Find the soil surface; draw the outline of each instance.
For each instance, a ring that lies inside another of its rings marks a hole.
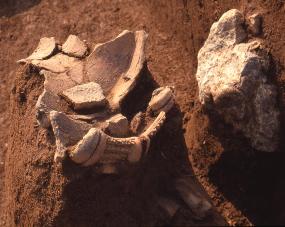
[[[165,224],[165,216],[155,204],[156,195],[171,194],[173,182],[181,172],[187,173],[188,156],[198,180],[204,187],[216,208],[231,225],[285,224],[285,209],[283,205],[285,198],[285,144],[285,106],[285,3],[281,0],[200,1],[174,0],[165,1],[149,0],[138,1],[128,0],[117,1],[105,0],[68,0],[10,0],[0,2],[0,43],[1,47],[0,84],[0,122],[2,126],[0,133],[0,190],[3,194],[3,182],[4,156],[6,152],[5,171],[5,193],[0,198],[0,209],[8,212],[0,212],[0,225],[9,226],[13,224],[24,225],[78,225],[94,223],[105,225],[141,225],[145,226]],[[36,47],[40,38],[53,36],[62,42],[72,33],[92,44],[106,41],[120,33],[123,29],[134,30],[144,29],[149,35],[147,50],[147,58],[148,72],[160,86],[175,85],[177,108],[170,113],[170,119],[156,139],[149,159],[141,169],[129,173],[122,177],[111,176],[105,177],[99,176],[90,169],[83,170],[67,164],[59,167],[53,165],[52,158],[55,146],[50,135],[36,126],[34,105],[42,89],[43,80],[28,68],[18,68],[15,62],[19,59],[27,57]],[[220,117],[204,111],[197,100],[197,86],[195,78],[197,63],[197,54],[206,39],[212,24],[226,11],[233,8],[241,9],[247,16],[257,11],[263,14],[263,32],[261,36],[273,58],[271,76],[278,86],[282,125],[280,136],[280,147],[277,153],[262,153],[252,149],[245,138],[222,121]],[[173,220],[169,221],[170,225],[189,225],[198,223],[186,218],[192,215],[186,208],[180,210]],[[75,171],[79,171],[83,178],[77,178]],[[64,181],[62,174],[68,179]]]

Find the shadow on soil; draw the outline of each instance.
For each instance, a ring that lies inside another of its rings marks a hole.
[[[279,225],[285,223],[285,211],[284,207],[285,195],[285,152],[268,153],[256,151],[251,148],[248,142],[243,136],[233,132],[232,128],[224,123],[217,115],[211,121],[211,126],[214,135],[218,137],[224,149],[224,151],[219,160],[210,168],[209,175],[211,182],[215,184],[228,200],[241,210],[246,217],[255,225]]]
[[[4,16],[6,17],[10,17],[25,11],[41,2],[41,0],[1,0],[0,3],[0,17]]]

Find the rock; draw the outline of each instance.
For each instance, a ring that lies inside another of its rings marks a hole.
[[[162,111],[166,112],[166,113],[173,107],[174,103],[174,99],[173,88],[166,86],[168,87],[161,87],[153,91],[151,100],[150,101],[148,105],[148,107],[150,110],[152,112],[156,114],[157,114]]]
[[[124,116],[122,114],[118,114],[112,117],[108,120],[107,121],[107,125],[108,123],[107,129],[112,136],[120,137],[124,137],[128,135],[129,130],[129,126],[128,119]]]
[[[62,46],[62,51],[67,54],[71,56],[83,58],[87,51],[87,45],[78,38],[77,36],[73,35],[69,35],[68,39],[66,41]]]
[[[256,13],[248,17],[248,28],[250,32],[254,35],[259,35],[261,33],[262,25],[262,16],[260,14]]]
[[[62,95],[68,102],[72,104],[73,108],[76,110],[88,109],[96,107],[104,106],[106,103],[106,99],[103,93],[103,91],[100,85],[94,82],[90,82],[90,83],[78,85],[63,91]]]
[[[223,116],[225,121],[231,124],[237,129],[242,131],[246,137],[250,139],[252,146],[256,149],[264,151],[273,151],[277,148],[278,142],[279,120],[279,112],[276,108],[276,87],[269,82],[268,77],[269,66],[270,64],[268,55],[263,50],[261,41],[243,42],[247,36],[244,27],[245,20],[241,12],[234,9],[225,13],[220,20],[212,25],[209,36],[204,45],[198,53],[198,65],[196,77],[198,82],[199,90],[199,98],[202,104],[208,109],[213,109]]]
[[[54,52],[56,48],[56,44],[55,39],[54,37],[49,38],[43,37],[45,38],[41,38],[39,43],[36,49],[28,58],[19,60],[18,62],[27,62],[30,60],[41,60],[50,57]]]

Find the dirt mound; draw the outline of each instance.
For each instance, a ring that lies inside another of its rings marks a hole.
[[[172,113],[171,118],[152,149],[160,152],[155,152],[143,170],[130,172],[122,177],[113,176],[101,177],[89,169],[79,169],[65,164],[62,169],[52,164],[52,158],[55,147],[45,142],[52,137],[38,128],[35,123],[34,106],[38,96],[42,91],[42,79],[31,70],[23,76],[18,77],[12,90],[10,119],[11,125],[9,140],[9,149],[5,163],[6,195],[8,202],[6,225],[15,224],[74,224],[95,222],[110,225],[156,225],[165,223],[165,214],[155,205],[155,194],[172,194],[173,179],[181,173],[187,173],[188,164],[185,160],[188,152],[195,174],[208,192],[214,204],[230,224],[281,224],[285,222],[285,213],[282,202],[285,198],[284,162],[285,156],[282,152],[267,154],[253,152],[246,139],[234,131],[217,116],[205,114],[197,100],[197,87],[195,76],[197,61],[197,53],[207,37],[211,25],[226,11],[232,8],[237,8],[248,14],[256,11],[262,13],[264,19],[262,35],[275,63],[271,70],[272,78],[278,85],[282,125],[285,119],[284,104],[285,72],[284,68],[285,56],[284,44],[285,38],[285,6],[283,1],[207,1],[117,1],[72,0],[67,3],[59,0],[46,0],[28,5],[27,11],[17,10],[6,5],[10,12],[0,19],[1,32],[0,41],[2,49],[1,80],[1,116],[7,129],[8,123],[8,97],[11,81],[15,76],[15,61],[25,57],[33,51],[42,36],[56,36],[63,42],[69,34],[77,34],[81,39],[92,40],[96,43],[108,40],[124,29],[135,30],[145,29],[150,35],[147,56],[149,70],[157,82],[162,86],[170,84],[176,86],[178,109]],[[171,225],[198,224],[188,218],[193,215],[184,207],[171,222]],[[2,131],[0,137],[2,151],[7,138],[7,133]],[[282,126],[280,151],[284,150],[285,130]],[[82,178],[77,178],[76,171],[80,171]],[[65,213],[58,212],[64,208]],[[169,141],[162,144],[158,141]],[[185,140],[189,149],[186,149]],[[18,75],[22,73],[21,68]]]

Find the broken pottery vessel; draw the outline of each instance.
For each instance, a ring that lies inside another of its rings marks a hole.
[[[124,31],[115,38],[105,43],[97,44],[90,54],[87,42],[82,42],[77,36],[71,35],[63,45],[59,45],[54,38],[42,38],[35,52],[27,58],[18,62],[25,64],[29,64],[39,69],[39,74],[45,78],[43,91],[36,102],[36,117],[39,125],[47,130],[52,130],[55,137],[56,151],[54,158],[56,162],[63,160],[67,155],[74,162],[82,166],[95,166],[100,173],[114,173],[118,172],[120,165],[137,163],[147,154],[152,140],[156,133],[160,130],[166,119],[167,113],[174,106],[174,88],[168,86],[146,91],[145,87],[136,85],[147,78],[140,78],[145,61],[144,46],[148,35],[143,31],[132,32]],[[219,218],[215,222],[225,224],[224,220],[216,214],[207,196],[193,178],[187,175],[174,182],[176,192],[180,197],[170,198],[162,196],[158,198],[158,203],[166,212],[172,218],[178,210],[186,204],[191,209],[191,213],[195,219],[201,220],[212,215]],[[142,106],[138,111],[130,114],[129,119],[123,115],[124,106],[139,102]],[[132,100],[132,94],[142,90],[138,98],[142,96],[148,97],[152,93],[149,102],[144,103],[144,97],[140,100]],[[131,104],[125,100],[130,100]]]
[[[263,151],[275,151],[278,146],[279,122],[279,111],[277,108],[277,92],[276,88],[270,81],[269,75],[270,61],[268,54],[263,48],[261,40],[256,38],[247,42],[247,34],[244,15],[236,9],[232,9],[225,13],[217,22],[212,25],[209,35],[204,45],[200,50],[198,54],[198,67],[196,76],[199,88],[199,98],[201,102],[207,109],[211,109],[216,111],[229,123],[236,129],[242,132],[248,138],[255,149]],[[255,34],[259,34],[260,20],[260,15],[253,15],[249,21],[254,20],[254,24],[247,25]]]
[[[145,114],[152,119],[146,127],[136,135],[132,132],[127,118],[120,113],[121,104],[124,99],[135,87],[145,62],[145,55],[144,50],[147,34],[143,31],[132,32],[124,31],[115,38],[105,43],[97,44],[92,52],[88,55],[88,46],[76,36],[70,35],[62,47],[52,38],[42,38],[38,46],[32,55],[25,59],[20,60],[19,63],[30,64],[39,69],[41,75],[45,77],[44,90],[39,97],[36,105],[37,119],[40,126],[52,130],[56,140],[56,148],[55,161],[60,161],[68,154],[71,160],[83,166],[88,166],[97,164],[102,167],[102,172],[112,173],[116,171],[116,165],[123,163],[137,163],[143,155],[147,153],[152,138],[160,128],[166,119],[166,114],[174,104],[174,92],[172,87],[162,87],[154,90]]]

